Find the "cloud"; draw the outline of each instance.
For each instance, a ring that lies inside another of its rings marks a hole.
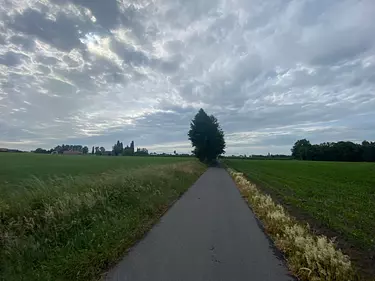
[[[184,1],[116,0],[100,1],[15,0],[2,3],[0,10],[0,145],[31,150],[39,146],[51,147],[61,143],[80,143],[88,145],[104,145],[108,150],[118,138],[126,143],[134,140],[137,145],[160,151],[190,152],[187,136],[190,120],[200,107],[217,116],[227,136],[227,153],[287,153],[295,140],[307,137],[313,142],[374,139],[375,74],[375,34],[372,17],[375,7],[371,0],[334,2],[302,0],[277,1],[243,0],[217,1]]]

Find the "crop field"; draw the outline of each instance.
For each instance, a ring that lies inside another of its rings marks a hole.
[[[25,180],[25,179],[34,175],[40,178],[47,178],[51,176],[62,175],[69,175],[73,176],[83,174],[89,174],[93,175],[113,169],[131,169],[154,164],[166,164],[192,160],[190,158],[168,157],[117,157],[84,155],[49,155],[29,153],[0,153],[0,185],[5,182],[13,183]]]
[[[300,161],[254,160],[239,160],[226,160],[226,164],[235,170],[245,173],[248,178],[287,206],[294,209],[300,214],[310,218],[326,229],[331,230],[340,237],[362,251],[374,254],[375,248],[375,163],[320,162]]]
[[[205,166],[192,158],[158,157],[124,157],[43,155],[2,153],[0,159],[0,280],[95,280],[121,257],[127,249],[135,243],[158,219],[171,203],[190,187],[205,170]]]

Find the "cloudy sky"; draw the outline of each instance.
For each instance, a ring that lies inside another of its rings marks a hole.
[[[218,118],[226,134],[227,154],[288,153],[296,139],[309,138],[313,143],[326,141],[375,139],[375,2],[371,0],[358,1],[332,0],[288,0],[136,0],[0,0],[0,146],[30,150],[41,146],[49,148],[62,143],[105,146],[108,150],[118,138],[125,143],[135,140],[136,146],[147,147],[152,151],[169,151],[187,152],[191,150],[187,137],[190,120],[201,107]]]

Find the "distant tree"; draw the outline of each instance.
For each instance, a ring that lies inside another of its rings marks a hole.
[[[116,144],[114,145],[112,150],[114,155],[116,156],[121,155],[122,155],[124,150],[123,143],[118,140]]]
[[[145,148],[137,148],[137,151],[133,154],[136,155],[141,156],[145,156],[149,154],[147,149]]]
[[[55,147],[54,150],[55,151],[60,154],[60,153],[64,152],[62,151],[62,147],[59,145]]]
[[[362,157],[363,161],[370,162],[375,162],[375,142],[362,141]]]
[[[318,144],[311,145],[309,141],[305,139],[303,139],[296,142],[291,150],[292,151],[292,155],[295,159],[304,160],[329,161],[346,161],[353,162],[366,161],[370,162],[375,161],[375,142],[364,141],[360,144],[354,143],[349,141],[329,142]]]
[[[224,153],[225,146],[224,133],[221,128],[217,119],[213,115],[209,116],[206,113],[203,109],[200,109],[198,113],[195,116],[191,123],[189,132],[188,133],[189,138],[194,148],[193,153],[200,161],[204,162],[209,163],[216,160],[218,156]]]
[[[89,150],[90,149],[86,146],[84,146],[82,150],[83,155],[84,154],[88,154]]]
[[[100,148],[99,147],[95,147],[95,155],[101,155]]]
[[[119,141],[116,142],[118,143],[115,143],[112,149],[113,155],[118,156],[119,154]]]
[[[175,149],[174,151],[174,155],[177,155],[177,153]]]
[[[37,148],[34,152],[34,153],[45,154],[49,153],[50,152],[42,148]]]
[[[126,156],[130,156],[135,154],[134,142],[133,140],[130,144],[130,146],[127,145],[127,146],[123,148],[122,153],[122,155]],[[122,143],[119,144],[122,145]]]
[[[94,154],[95,152],[94,147],[93,145],[91,154]]]
[[[106,150],[105,149],[104,147],[100,147],[100,151],[102,155],[104,155]]]
[[[303,139],[296,141],[296,142],[291,150],[292,154],[292,155],[295,159],[304,160],[308,160],[309,157],[308,157],[310,149],[311,149],[311,144],[308,140],[304,139]]]

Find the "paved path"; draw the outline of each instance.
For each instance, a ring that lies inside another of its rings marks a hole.
[[[294,279],[288,275],[288,271],[282,262],[276,257],[268,240],[265,235],[259,227],[253,214],[241,197],[230,176],[224,169],[216,168],[210,168],[174,205],[162,218],[160,222],[153,228],[141,242],[137,244],[121,262],[107,274],[106,280],[115,281],[141,281],[145,280],[158,281],[279,281],[290,281]]]

